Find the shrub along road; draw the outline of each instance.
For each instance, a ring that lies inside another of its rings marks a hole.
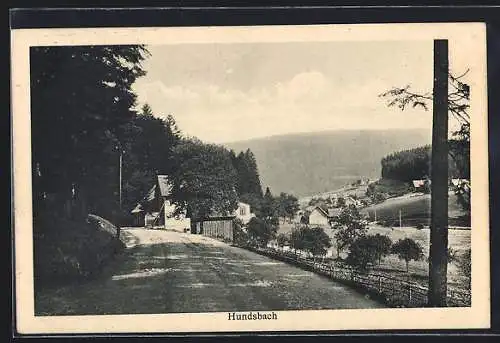
[[[79,284],[40,292],[35,297],[35,315],[133,314],[239,311],[258,310],[316,309],[379,308],[383,305],[350,288],[313,273],[206,237],[162,230],[141,229],[126,229],[122,231],[129,241],[124,252],[106,268],[99,278]]]

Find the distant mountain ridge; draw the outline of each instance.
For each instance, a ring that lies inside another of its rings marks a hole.
[[[225,146],[236,151],[243,151],[249,148],[255,155],[263,188],[269,186],[274,195],[280,192],[291,193],[299,197],[320,193],[338,188],[361,177],[376,178],[380,177],[381,169],[381,159],[388,154],[396,151],[413,148],[431,143],[431,129],[392,129],[390,130],[342,130],[292,134],[253,139],[244,141],[224,143]]]

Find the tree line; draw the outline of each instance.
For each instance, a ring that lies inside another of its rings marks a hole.
[[[397,180],[405,182],[410,182],[417,179],[423,179],[430,177],[431,165],[431,145],[426,145],[421,147],[395,152],[384,157],[381,161],[381,174],[383,178]],[[464,159],[467,157],[456,152],[465,148],[466,142],[453,139],[449,141],[450,148],[449,165],[449,176],[453,178],[459,178],[470,179],[470,168],[469,163]]]
[[[75,219],[85,218],[89,211],[109,217],[117,217],[119,206],[119,153],[126,141],[131,122],[136,116],[136,112],[132,109],[137,97],[130,89],[136,79],[146,74],[140,64],[148,55],[147,49],[139,45],[129,46],[117,45],[111,46],[31,47],[30,52],[32,144],[32,156],[33,204],[35,224],[43,222],[46,217],[65,217]],[[79,205],[76,210],[75,203]]]
[[[138,109],[136,96],[132,90],[133,82],[146,74],[141,64],[150,54],[143,45],[118,45],[110,46],[33,47],[30,51],[31,87],[33,209],[36,227],[51,226],[57,218],[85,221],[89,212],[111,220],[119,225],[126,223],[131,210],[144,197],[155,182],[156,174],[167,174],[172,181],[174,201],[181,210],[187,210],[192,216],[202,217],[214,212],[226,212],[234,210],[238,199],[263,199],[263,194],[255,158],[250,149],[238,154],[222,146],[206,143],[183,134],[171,114],[157,113],[147,104]]]

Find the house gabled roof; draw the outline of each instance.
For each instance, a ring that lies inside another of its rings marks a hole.
[[[158,175],[157,178],[157,183],[159,187],[160,193],[161,196],[166,197],[170,196],[172,193],[172,185],[167,175]]]
[[[320,214],[327,218],[331,218],[337,216],[341,211],[341,209],[339,208],[329,208],[329,209],[321,207],[322,206],[316,206],[315,209],[317,209]]]
[[[158,175],[156,184],[151,187],[147,193],[139,202],[131,212],[132,213],[138,213],[144,211],[141,204],[147,203],[151,203],[155,198],[156,190],[159,189],[160,196],[167,197],[171,195],[172,190],[172,186],[170,181],[167,175]]]
[[[154,185],[148,192],[145,197],[144,197],[142,201],[149,202],[153,200],[154,200],[155,196],[156,185]]]
[[[326,209],[320,206],[316,206],[313,210],[317,209],[319,213],[326,217],[328,217],[328,209]]]

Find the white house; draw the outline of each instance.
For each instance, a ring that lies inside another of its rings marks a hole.
[[[238,202],[238,206],[236,210],[234,212],[235,217],[239,219],[245,224],[247,224],[251,219],[251,218],[255,217],[255,214],[251,213],[251,208],[249,204],[241,202]]]
[[[429,186],[431,184],[431,180],[421,179],[419,180],[412,180],[413,187],[414,191],[421,192],[425,191],[426,183],[428,182]]]

